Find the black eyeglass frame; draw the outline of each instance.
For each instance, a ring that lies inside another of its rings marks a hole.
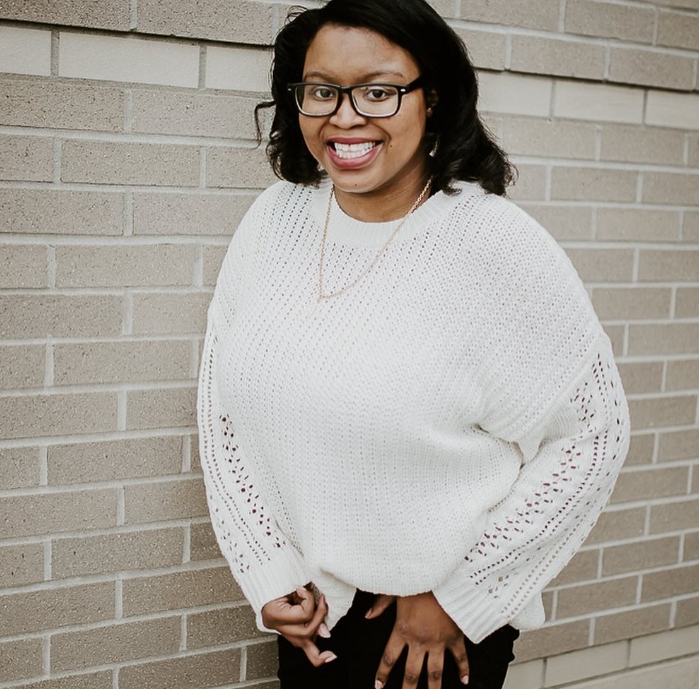
[[[422,75],[406,85],[382,82],[374,82],[362,83],[349,86],[341,86],[336,84],[324,82],[297,82],[287,84],[287,89],[292,95],[293,100],[300,114],[309,117],[329,117],[337,113],[342,104],[342,95],[347,93],[351,105],[355,112],[363,117],[372,118],[385,118],[395,116],[400,110],[403,96],[423,86],[425,81]],[[372,87],[389,87],[397,89],[398,100],[395,111],[389,114],[368,114],[361,111],[356,104],[353,93],[354,88]],[[336,89],[338,93],[336,106],[331,112],[324,114],[310,114],[302,110],[301,106],[296,95],[296,90],[302,86],[326,86]]]

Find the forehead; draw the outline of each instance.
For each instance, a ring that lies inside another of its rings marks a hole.
[[[419,68],[411,54],[382,35],[369,29],[327,24],[320,29],[311,43],[306,54],[304,65],[304,78],[320,76],[342,82],[350,82],[360,80],[370,75],[375,76],[384,74],[391,78],[413,79],[419,76]]]

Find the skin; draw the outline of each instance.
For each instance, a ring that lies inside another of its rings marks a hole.
[[[428,154],[422,143],[429,112],[436,102],[436,94],[417,89],[404,96],[399,112],[388,118],[367,118],[355,112],[346,94],[338,111],[332,116],[315,118],[299,115],[300,128],[309,151],[327,171],[333,182],[338,203],[348,215],[366,222],[391,220],[403,217],[410,209],[425,185],[428,175]],[[427,663],[429,689],[440,689],[445,652],[450,652],[456,660],[463,683],[468,683],[468,661],[462,631],[441,607],[431,591],[412,596],[398,597],[379,594],[366,615],[367,619],[377,618],[395,599],[397,603],[396,621],[377,670],[375,688],[382,689],[404,648],[409,647],[402,689],[415,688],[423,665]],[[308,49],[304,65],[303,80],[332,83],[344,86],[369,82],[408,84],[421,74],[411,54],[371,30],[327,24],[317,34]],[[277,630],[295,646],[302,649],[315,667],[336,658],[331,651],[320,652],[315,642],[318,634],[327,638],[330,634],[324,622],[328,605],[322,595],[317,606],[312,592],[300,587],[296,592],[269,602],[262,608],[262,621],[268,628]],[[341,164],[329,146],[334,141],[349,143],[378,142],[378,148],[357,165]]]

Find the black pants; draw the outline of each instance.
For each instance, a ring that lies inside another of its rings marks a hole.
[[[281,682],[281,689],[373,689],[375,677],[383,651],[392,631],[396,615],[395,602],[378,618],[367,620],[364,616],[373,603],[374,594],[358,591],[349,612],[334,626],[330,640],[317,637],[317,645],[321,651],[331,650],[338,656],[336,660],[317,668],[312,665],[302,650],[295,647],[282,636],[278,636],[279,662],[278,676]],[[468,689],[502,689],[509,663],[514,659],[512,649],[519,632],[508,625],[496,631],[477,645],[465,637],[466,646],[470,667]],[[453,657],[448,651],[445,655],[442,689],[463,689]],[[385,689],[401,689],[407,652],[406,648],[390,675]],[[426,663],[416,689],[427,689]]]

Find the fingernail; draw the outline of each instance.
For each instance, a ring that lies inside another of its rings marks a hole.
[[[383,684],[380,680],[376,680],[374,685],[375,689],[383,689]]]
[[[468,675],[464,675],[461,679],[461,682],[466,685],[469,681],[469,677]]]
[[[318,630],[318,633],[321,637],[326,638],[330,638],[331,634],[329,629],[325,623],[321,623]]]
[[[371,608],[366,612],[365,617],[365,618],[369,618],[373,612],[373,608]]]
[[[337,656],[333,653],[332,655],[327,658],[324,662],[327,663],[331,662],[336,659],[337,659]]]

